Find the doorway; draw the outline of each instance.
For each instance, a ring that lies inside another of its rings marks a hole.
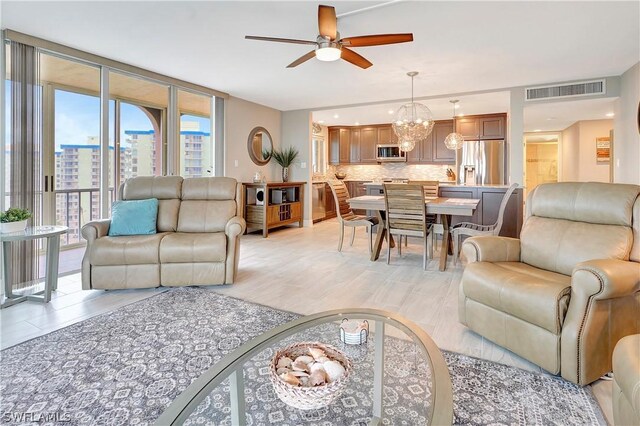
[[[558,182],[559,178],[558,162],[558,157],[560,137],[560,133],[549,133],[545,134],[525,135],[525,192],[533,190],[538,184]]]

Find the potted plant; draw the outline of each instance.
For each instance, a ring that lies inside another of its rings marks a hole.
[[[295,148],[291,146],[287,148],[282,150],[273,150],[272,156],[275,160],[282,168],[282,178],[283,182],[287,182],[289,177],[289,168],[293,163],[300,152]]]
[[[27,224],[27,220],[33,216],[30,211],[26,209],[17,208],[13,207],[15,208],[10,208],[4,212],[0,213],[0,232],[5,233],[16,232],[25,230]]]

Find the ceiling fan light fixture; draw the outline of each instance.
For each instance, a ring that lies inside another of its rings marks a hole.
[[[327,43],[321,43],[315,51],[316,57],[318,60],[327,62],[339,60],[341,57],[341,50],[338,46],[338,44],[333,42]]]

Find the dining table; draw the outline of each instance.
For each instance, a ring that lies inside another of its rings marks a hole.
[[[472,216],[480,201],[479,199],[454,198],[440,197],[426,198],[426,213],[437,215],[443,227],[443,235],[440,253],[439,271],[443,271],[446,269],[447,257],[449,249],[450,241],[449,225],[451,221],[451,216]],[[394,244],[391,234],[387,236],[385,206],[385,202],[384,195],[364,195],[351,198],[347,200],[352,209],[362,209],[376,212],[379,221],[375,243],[371,255],[371,261],[376,261],[379,257],[384,239],[387,238],[392,248]]]

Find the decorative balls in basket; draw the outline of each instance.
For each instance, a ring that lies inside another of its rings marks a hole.
[[[331,404],[345,389],[352,366],[351,362],[345,354],[333,346],[317,342],[302,342],[293,344],[276,352],[271,362],[270,369],[270,377],[276,393],[281,400],[292,407],[304,410],[323,408]]]

